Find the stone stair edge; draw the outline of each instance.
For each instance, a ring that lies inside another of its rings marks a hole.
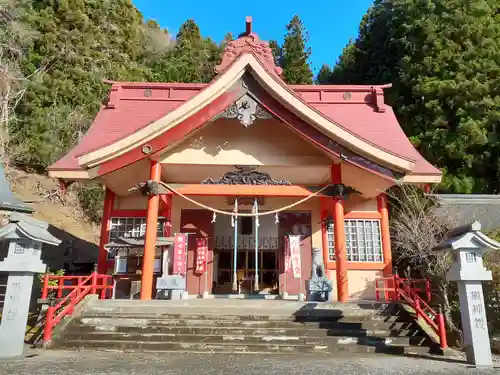
[[[299,325],[280,327],[260,327],[238,326],[199,326],[175,325],[177,326],[163,325],[131,326],[123,325],[112,325],[101,327],[88,324],[73,324],[70,329],[82,332],[119,332],[142,333],[146,330],[153,331],[173,331],[180,330],[203,331],[242,331],[297,332],[315,332],[315,331],[327,333],[330,331],[347,332],[352,332],[368,334],[379,336],[386,334],[401,333],[406,333],[418,331],[416,328],[377,328],[373,329],[360,327],[348,327],[336,326],[325,328],[306,325]],[[105,330],[102,328],[111,328],[113,329]],[[415,337],[412,335],[409,337]]]
[[[217,350],[232,349],[237,353],[242,353],[249,352],[248,348],[268,349],[271,353],[284,352],[293,352],[293,350],[300,351],[300,349],[328,353],[343,351],[352,352],[379,352],[383,350],[390,352],[394,351],[406,353],[408,352],[417,353],[428,353],[430,349],[424,346],[415,346],[400,344],[386,344],[366,345],[355,343],[342,343],[334,345],[309,344],[275,343],[254,343],[246,344],[242,343],[236,344],[233,342],[194,342],[190,343],[182,342],[129,341],[125,340],[116,341],[112,340],[69,340],[64,343],[70,347],[82,347],[89,346],[98,348],[109,347],[121,347],[123,351],[127,350],[142,351],[144,346],[153,347],[170,347],[172,351],[181,352],[190,352],[192,348],[204,348],[205,352],[217,352]],[[256,353],[261,353],[263,350],[255,350]],[[154,352],[163,351],[155,348]],[[128,350],[122,348],[128,346]],[[234,350],[239,348],[245,350]]]
[[[375,321],[371,320],[361,321],[308,321],[304,322],[288,320],[289,321],[243,321],[221,320],[174,320],[152,319],[127,319],[105,318],[79,317],[72,322],[73,325],[96,327],[103,327],[142,328],[150,326],[161,328],[181,327],[188,328],[197,328],[201,327],[217,329],[216,328],[222,329],[228,327],[233,327],[236,323],[238,328],[261,329],[276,328],[287,329],[306,329],[310,328],[315,329],[415,329],[419,326],[412,322],[388,321]]]
[[[127,306],[139,304],[144,305],[158,305],[181,306],[209,306],[214,304],[231,306],[252,305],[274,305],[282,307],[299,306],[306,306],[310,308],[318,306],[329,308],[364,308],[370,306],[374,308],[383,308],[394,305],[399,305],[398,301],[365,301],[361,300],[344,302],[299,301],[281,300],[249,299],[236,299],[218,298],[210,299],[198,298],[200,299],[178,300],[168,300],[154,299],[150,300],[128,299],[110,299],[100,300],[99,305],[125,305]]]
[[[309,336],[299,335],[286,335],[254,334],[250,335],[240,334],[226,334],[220,335],[208,334],[204,334],[201,339],[205,340],[208,338],[215,341],[206,341],[216,343],[225,342],[246,344],[246,340],[258,340],[267,341],[270,343],[281,343],[296,342],[302,340],[312,340],[325,341],[342,345],[347,344],[359,344],[364,341],[369,342],[371,341],[377,344],[385,344],[411,346],[420,346],[414,345],[409,341],[418,341],[422,343],[426,340],[426,337],[420,336],[406,336],[384,337],[377,335],[364,335],[360,336],[340,335]],[[129,341],[122,338],[129,339],[133,338],[137,342],[168,342],[162,340],[166,338],[183,338],[182,342],[193,343],[197,341],[188,341],[192,339],[200,338],[200,335],[195,333],[136,333],[100,331],[91,333],[85,332],[68,332],[65,336],[65,340],[71,340],[76,337],[80,338],[91,337],[96,337],[95,341],[99,341],[98,336],[112,338],[112,341]],[[140,338],[147,338],[150,340],[140,340]],[[205,341],[198,341],[198,343],[204,343]],[[408,344],[403,342],[408,340]]]
[[[87,317],[97,317],[144,318],[152,317],[154,318],[175,319],[206,319],[229,320],[255,320],[259,319],[264,320],[283,320],[311,318],[312,319],[337,319],[346,318],[364,320],[374,319],[378,320],[385,319],[395,319],[399,316],[378,314],[373,315],[349,314],[305,314],[301,313],[297,314],[270,314],[254,313],[250,312],[237,314],[232,312],[221,313],[217,312],[204,312],[200,313],[194,312],[187,313],[181,312],[167,312],[163,311],[153,312],[129,311],[125,312],[121,311],[93,311],[85,310],[81,315]]]
[[[252,309],[223,309],[219,310],[215,309],[185,309],[141,308],[111,309],[105,308],[95,309],[92,306],[84,311],[89,313],[98,314],[120,313],[123,314],[136,314],[153,313],[195,315],[231,315],[240,316],[251,315],[274,316],[347,316],[390,316],[395,314],[379,311],[360,311],[346,310],[342,311],[338,310],[292,310]]]

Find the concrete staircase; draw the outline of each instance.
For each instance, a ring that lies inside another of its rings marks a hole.
[[[53,345],[62,348],[95,348],[121,350],[248,353],[318,353],[346,352],[361,353],[378,352],[398,354],[408,353],[419,354],[429,353],[433,344],[415,323],[407,319],[406,313],[396,305],[389,306],[366,304],[330,304],[284,301],[218,300],[162,301],[143,302],[139,301],[109,300],[95,301],[86,305],[54,340]]]

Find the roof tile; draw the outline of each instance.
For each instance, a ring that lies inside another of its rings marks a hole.
[[[90,128],[78,145],[62,158],[48,168],[52,170],[79,170],[77,157],[81,155],[109,145],[137,131],[172,111],[200,92],[207,84],[157,83],[126,83],[113,83],[113,108],[102,107]],[[384,106],[384,111],[377,110],[375,102],[373,86],[337,86],[291,85],[290,87],[311,106],[328,118],[360,138],[390,153],[417,162],[412,173],[435,175],[441,173],[423,158],[410,142],[400,126],[392,109],[388,106]]]

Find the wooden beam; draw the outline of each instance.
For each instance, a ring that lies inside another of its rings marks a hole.
[[[269,185],[244,185],[204,184],[168,184],[181,194],[191,196],[251,196],[255,197],[260,196],[266,196],[270,197],[274,196],[287,197],[306,197],[310,195],[321,188],[323,186],[301,186],[293,185],[289,186]],[[173,194],[173,193],[160,184],[159,190],[159,194]],[[319,194],[319,196],[323,196],[323,194]]]

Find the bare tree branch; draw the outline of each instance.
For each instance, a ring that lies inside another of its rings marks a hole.
[[[452,308],[449,297],[450,285],[446,279],[446,275],[451,265],[451,258],[449,254],[433,251],[434,247],[438,245],[444,238],[449,229],[458,225],[460,217],[442,207],[438,210],[438,202],[430,195],[425,194],[418,186],[404,185],[396,188],[388,194],[393,202],[391,216],[391,239],[396,252],[396,263],[402,263],[408,265],[412,270],[416,271],[423,277],[431,279],[438,292],[433,295],[438,298],[446,316],[449,328],[461,337],[461,332],[453,322],[452,313]]]

